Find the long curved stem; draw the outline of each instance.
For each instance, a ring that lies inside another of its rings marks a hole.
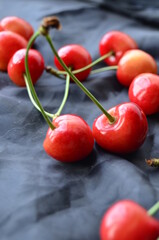
[[[39,107],[35,101],[32,95],[28,82],[26,75],[24,73],[24,78],[26,85],[27,91],[30,99],[32,103],[37,110],[41,112],[40,108]],[[55,115],[48,112],[46,110],[45,113],[48,117],[53,118],[54,116]]]
[[[54,118],[55,118],[60,115],[64,107],[68,96],[69,90],[70,77],[69,74],[67,74],[65,87],[65,91],[63,99],[60,106],[58,110],[55,114],[52,114],[46,111],[45,110],[45,114],[49,117],[53,119]],[[32,103],[37,110],[41,112],[41,110],[35,101],[35,100],[30,89],[26,75],[24,73],[24,78],[26,85],[29,97]]]
[[[61,104],[58,110],[54,115],[56,117],[60,115],[65,105],[66,101],[68,97],[69,89],[70,80],[70,76],[71,75],[67,74],[66,79],[65,91],[63,99]]]
[[[65,64],[59,56],[53,44],[49,34],[46,34],[45,36],[53,52],[59,61],[62,66],[65,70],[70,76],[74,81],[88,97],[94,102],[97,106],[105,115],[108,119],[110,123],[114,123],[115,122],[115,118],[109,114],[99,102],[88,90],[74,75]]]
[[[29,50],[31,47],[33,43],[40,34],[40,33],[38,30],[31,38],[29,41],[26,52],[25,59],[25,67],[26,75],[26,79],[28,83],[28,85],[36,103],[40,110],[42,115],[43,115],[44,118],[47,123],[52,130],[56,128],[55,127],[52,123],[48,116],[46,114],[39,100],[35,90],[32,82],[31,77],[29,70],[28,61],[28,54]]]

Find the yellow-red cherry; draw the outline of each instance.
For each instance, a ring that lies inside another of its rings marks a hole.
[[[58,50],[58,54],[62,60],[63,60],[67,67],[71,68],[72,72],[73,70],[77,70],[91,64],[92,60],[91,56],[87,50],[82,46],[77,44],[72,44],[64,46]],[[83,81],[87,78],[90,73],[91,69],[91,67],[86,70],[76,74],[75,75],[78,79],[78,80],[82,82]],[[55,56],[54,61],[54,62],[56,66],[59,70],[63,70],[63,68],[57,58]]]
[[[111,50],[113,53],[114,54],[104,60],[106,63],[107,64],[111,66],[112,65],[117,65],[120,59],[127,50],[133,49],[137,49],[138,47],[136,41],[131,37],[127,34],[123,32],[117,31],[111,31],[104,34],[104,35],[100,41],[99,45],[99,49],[101,56],[102,56],[110,52]]]
[[[153,217],[149,215],[148,214],[147,212],[142,206],[135,202],[131,200],[120,200],[112,205],[106,212],[103,217],[101,222],[100,229],[100,239],[103,240],[156,240],[159,235],[159,221]]]
[[[104,149],[111,152],[120,154],[124,154],[132,152],[137,150],[143,143],[146,137],[148,129],[148,124],[147,119],[144,113],[140,107],[134,103],[130,102],[126,102],[118,105],[108,110],[108,113],[115,118],[115,123],[110,123],[106,116],[103,114],[96,119],[93,124],[93,135],[97,143]]]
[[[21,49],[14,53],[8,64],[8,74],[11,80],[17,85],[23,87],[25,86],[24,74],[25,72],[25,61],[26,49]],[[34,49],[30,49],[28,53],[28,62],[29,70],[33,84],[35,84],[42,74],[44,70],[44,61],[43,57],[40,52]]]
[[[154,58],[149,54],[141,50],[137,49],[138,50],[130,50],[126,52],[120,60],[118,64],[118,66],[117,73],[116,71],[118,81],[123,85],[127,87],[131,84],[132,80],[137,76],[142,73],[150,73],[157,74],[157,64]]]
[[[8,16],[6,17],[2,19],[1,18],[0,27],[1,29],[14,32],[22,36],[28,41],[33,34],[34,32],[34,30],[30,23],[29,23],[25,20],[19,17],[13,16]]]
[[[45,140],[43,145],[45,150],[48,155],[57,160],[64,162],[73,162],[81,160],[88,156],[92,151],[93,149],[94,144],[94,140],[93,135],[91,129],[87,123],[80,117],[76,115],[69,114],[65,114],[58,117],[53,120],[53,124],[56,128],[52,130],[51,128],[48,129]]]
[[[0,33],[0,70],[5,71],[7,71],[7,66],[10,59],[15,52],[20,49],[25,48],[27,47],[27,43],[26,39],[21,36],[20,35],[13,32],[7,31],[3,31],[1,32]]]

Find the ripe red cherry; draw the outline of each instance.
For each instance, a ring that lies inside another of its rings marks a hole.
[[[19,86],[25,86],[24,76],[23,76],[25,72],[25,61],[26,49],[21,49],[14,53],[8,64],[8,74],[10,78],[13,82]],[[44,60],[41,54],[41,53],[36,50],[32,49],[29,50],[28,59],[28,63],[29,69],[33,84],[35,84],[42,74],[44,69]]]
[[[149,54],[141,50],[130,50],[126,52],[120,60],[118,64],[117,74],[117,78],[119,82],[123,85],[127,87],[131,84],[132,80],[138,75],[142,73],[152,73],[157,74],[157,66],[156,62],[153,57]]]
[[[27,46],[27,42],[23,37],[18,34],[8,31],[4,31],[0,32],[0,70],[5,71],[7,70],[7,66],[10,59],[14,53],[18,50],[22,48],[26,48]]]
[[[105,214],[102,220],[100,228],[100,239],[103,240],[120,240],[118,239],[125,240],[156,240],[159,235],[159,221],[158,221],[154,218],[148,215],[147,211],[141,206],[138,204],[130,200],[121,200],[111,206]]]
[[[54,130],[48,129],[45,140],[43,145],[46,152],[49,155],[55,159],[64,162],[74,162],[82,159],[88,156],[91,152],[93,148],[94,143],[94,139],[92,133],[92,132],[88,124],[80,117],[75,115],[67,114],[66,115],[62,115],[53,120],[53,124],[57,127]]]
[[[107,111],[117,120],[113,123],[110,123],[105,115],[103,114],[96,119],[93,124],[93,135],[97,143],[103,148],[108,151],[121,154],[128,153],[132,152],[138,149],[143,143],[146,137],[147,132],[148,128],[148,125],[146,117],[143,111],[134,103],[128,102],[130,103],[125,103],[118,105],[114,107]]]
[[[1,29],[6,30],[14,32],[21,35],[22,36],[27,40],[29,40],[32,35],[33,35],[34,31],[32,27],[28,22],[21,18],[14,16],[9,16],[4,18],[3,18],[0,23],[0,28],[3,28]]]
[[[67,66],[68,67],[70,67],[72,71],[75,70],[77,70],[86,66],[90,64],[92,61],[91,57],[88,51],[83,47],[79,45],[75,44],[71,44],[63,47],[58,50],[58,53],[61,58]],[[87,78],[91,70],[91,68],[88,69],[75,75],[78,79],[78,80],[82,82],[83,81]],[[63,70],[63,68],[56,57],[55,56],[54,61],[56,66],[59,70]]]
[[[115,52],[114,53],[113,55],[105,59],[105,62],[109,65],[117,65],[120,59],[127,50],[134,49],[138,48],[137,44],[130,36],[125,33],[118,31],[112,31],[107,33],[102,37],[102,38],[99,45],[99,48],[101,56],[102,56],[111,51]]]
[[[149,73],[145,73],[137,76],[132,82],[129,88],[129,95],[130,101],[131,101],[139,105],[145,113],[147,115],[153,114],[157,112],[159,112],[159,76]]]
[[[4,30],[3,29],[1,26],[1,21],[0,23],[0,32]]]

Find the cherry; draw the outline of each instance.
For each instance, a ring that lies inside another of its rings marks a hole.
[[[67,66],[67,67],[71,68],[72,72],[73,70],[77,70],[86,66],[90,64],[92,61],[91,57],[88,51],[83,47],[79,45],[75,44],[71,44],[63,47],[58,50],[58,54]],[[76,74],[74,75],[79,79],[77,80],[83,81],[87,78],[91,70],[91,66],[90,68],[86,70]],[[54,61],[56,66],[59,70],[63,70],[63,68],[57,58],[56,56],[54,59]]]
[[[137,44],[130,36],[125,33],[118,31],[112,31],[107,33],[102,37],[102,38],[99,45],[99,48],[101,56],[111,51],[113,51],[113,55],[109,57],[104,60],[108,65],[117,65],[120,59],[127,50],[134,49],[138,48]]]
[[[122,240],[156,240],[159,235],[159,221],[158,221],[147,213],[147,211],[141,206],[133,201],[129,200],[120,200],[110,207],[102,219],[102,221],[100,227],[100,239],[103,240],[117,240],[121,239]]]
[[[148,126],[147,120],[145,115],[143,111],[134,103],[129,102],[129,103],[120,104],[108,110],[108,113],[116,119],[114,123],[110,123],[107,117],[103,114],[96,119],[93,124],[93,135],[97,143],[103,148],[111,152],[118,153],[129,153],[134,151],[138,149],[143,143],[146,137]]]
[[[149,54],[141,50],[130,50],[126,52],[120,60],[118,64],[117,74],[117,78],[120,83],[125,86],[128,87],[134,78],[138,75],[142,73],[150,73],[157,74],[157,66],[156,62],[153,57]]]
[[[88,156],[91,152],[93,148],[94,143],[94,139],[92,133],[92,132],[88,124],[80,117],[75,115],[67,114],[66,115],[62,115],[58,117],[53,120],[53,124],[56,128],[52,130],[51,128],[48,129],[45,140],[43,145],[46,152],[49,155],[55,159],[64,162],[74,162],[82,159]]]
[[[4,30],[3,29],[1,26],[1,21],[0,23],[0,32]]]
[[[25,86],[24,74],[25,72],[25,62],[24,64],[25,59],[26,49],[21,49],[17,51],[16,51],[10,60],[8,64],[8,74],[10,78],[13,82],[19,86]],[[41,53],[36,50],[30,48],[28,56],[28,61],[29,69],[33,84],[35,84],[42,74],[44,69],[44,60],[41,54]]]
[[[10,16],[6,17],[2,19],[1,18],[0,27],[1,29],[11,31],[21,35],[22,36],[27,40],[29,40],[32,35],[33,35],[34,31],[32,27],[28,22],[21,18],[14,16]]]
[[[145,113],[147,115],[153,114],[159,111],[159,76],[149,73],[144,73],[139,75],[132,81],[132,82],[130,85],[128,94],[129,94],[130,101],[131,101],[139,105]]]
[[[23,37],[18,34],[8,31],[4,31],[0,32],[0,70],[5,71],[7,70],[7,66],[10,59],[14,53],[18,50],[22,48],[26,48],[27,46],[27,42]]]

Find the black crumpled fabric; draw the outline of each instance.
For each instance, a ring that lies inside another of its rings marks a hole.
[[[159,169],[146,166],[145,159],[159,157],[159,113],[148,117],[149,129],[146,140],[140,149],[134,153],[126,155],[117,155],[106,152],[95,143],[93,151],[89,157],[83,161],[73,164],[64,164],[50,158],[44,151],[42,146],[48,127],[40,113],[34,108],[28,97],[26,89],[15,86],[10,80],[7,74],[0,72],[0,240],[9,240],[98,240],[100,222],[103,215],[109,206],[121,199],[132,199],[148,209],[159,199]],[[36,31],[45,16],[56,15],[60,19],[62,26],[62,31],[51,30],[50,34],[57,49],[67,44],[74,43],[83,45],[90,53],[93,60],[99,57],[98,45],[101,38],[107,31],[118,30],[125,32],[134,38],[138,44],[139,48],[151,54],[159,65],[159,10],[158,1],[121,1],[96,0],[91,1],[33,0],[16,0],[8,1],[0,0],[0,18],[11,15],[19,16],[30,22]],[[116,78],[115,70],[90,76],[83,84],[93,93],[106,109],[123,102],[129,101],[128,96],[128,89],[120,85]],[[45,109],[51,112],[56,112],[61,102],[64,91],[64,82],[45,72],[36,85],[36,91]],[[95,118],[102,113],[75,84],[71,83],[69,96],[63,112],[76,114],[84,118],[91,127]],[[45,39],[41,37],[36,41],[35,46],[44,56],[46,65],[53,65],[53,56]],[[105,67],[104,62],[95,67]],[[159,220],[159,213],[154,216]]]

